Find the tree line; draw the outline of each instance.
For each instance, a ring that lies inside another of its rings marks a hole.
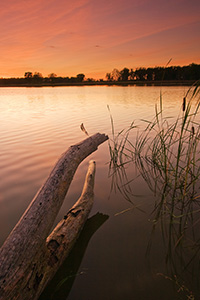
[[[76,84],[97,82],[107,82],[112,84],[112,82],[126,82],[155,81],[195,81],[200,79],[200,64],[191,63],[190,65],[181,67],[179,66],[146,68],[142,68],[130,69],[125,67],[121,70],[115,69],[111,72],[105,74],[106,81],[102,79],[96,80],[92,78],[88,78],[82,73],[78,74],[74,77],[64,77],[58,76],[54,73],[50,73],[47,77],[43,77],[43,75],[39,72],[25,72],[24,77],[20,78],[0,78],[0,86],[9,85],[54,85]]]
[[[43,75],[39,72],[25,72],[24,77],[20,78],[0,78],[0,84],[6,84],[4,85],[15,84],[22,84],[29,85],[36,84],[43,85],[48,84],[46,85],[53,84],[51,85],[58,83],[58,84],[75,83],[80,83],[84,81],[85,79],[85,75],[81,73],[76,75],[76,77],[64,77],[58,76],[54,73],[49,74],[47,77],[43,77]],[[87,79],[88,81],[93,79]]]
[[[111,72],[106,74],[106,77],[107,81],[161,81],[166,80],[170,81],[177,80],[175,81],[191,80],[195,80],[193,81],[200,79],[200,65],[192,63],[191,65],[181,67],[179,66],[164,67],[144,68],[136,68],[135,70],[127,68],[126,67],[121,70],[116,69],[116,68]]]

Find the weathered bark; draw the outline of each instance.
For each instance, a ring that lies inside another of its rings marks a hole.
[[[98,133],[88,138],[80,143],[70,147],[62,156],[57,163],[46,182],[31,203],[20,220],[11,233],[0,250],[0,299],[36,299],[45,285],[48,279],[52,277],[56,268],[61,264],[64,258],[73,244],[88,215],[89,209],[85,207],[92,201],[87,202],[86,199],[91,192],[92,182],[84,188],[81,200],[81,208],[76,206],[71,209],[65,219],[56,228],[47,240],[47,248],[46,245],[46,239],[51,229],[56,216],[61,206],[74,174],[81,161],[90,154],[97,149],[98,145],[104,142],[109,137]],[[67,232],[64,229],[68,227]]]
[[[48,284],[44,291],[41,295],[39,299],[43,300],[52,299],[66,300],[70,292],[77,275],[80,274],[78,271],[90,240],[99,228],[108,220],[109,216],[98,212],[94,215],[92,217],[88,218],[82,230],[78,239],[67,257],[53,278]]]

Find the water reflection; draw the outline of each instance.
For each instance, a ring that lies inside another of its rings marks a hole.
[[[76,243],[71,252],[61,267],[58,271],[53,279],[49,284],[40,297],[39,300],[47,300],[45,299],[54,300],[65,300],[68,296],[75,280],[77,276],[82,275],[87,271],[82,270],[78,271],[80,266],[85,252],[87,248],[89,242],[92,237],[99,228],[106,222],[109,217],[110,216],[98,213],[93,216],[89,218],[86,222],[82,231]]]
[[[159,101],[160,87],[129,87],[84,87],[34,88],[5,88],[1,89],[1,95],[0,108],[1,112],[0,141],[0,209],[1,245],[14,226],[42,184],[60,155],[71,145],[85,138],[79,124],[84,124],[90,134],[104,132],[111,136],[110,120],[107,105],[109,105],[115,122],[116,133],[127,127],[134,119],[137,125],[139,119],[151,119],[154,114],[155,103]],[[164,274],[162,259],[162,246],[160,240],[161,235],[159,222],[154,231],[154,236],[151,249],[151,261],[157,267],[156,273],[148,272],[144,263],[145,249],[152,223],[149,224],[148,219],[149,212],[153,210],[151,204],[155,199],[145,183],[138,174],[134,167],[128,168],[125,163],[121,176],[116,172],[108,179],[108,171],[109,151],[105,143],[89,158],[97,161],[97,170],[95,188],[95,200],[92,214],[101,210],[110,216],[109,220],[96,234],[87,248],[82,263],[90,269],[86,276],[77,277],[68,299],[102,299],[106,298],[115,299],[132,299],[133,295],[138,299],[172,299],[168,283],[161,284],[162,278],[157,278],[155,274],[160,273]],[[163,105],[168,115],[173,117],[179,109],[186,87],[162,87],[164,103]],[[79,192],[88,162],[86,161],[80,165],[59,215],[57,221],[62,217],[65,212],[74,204],[74,199],[78,198]],[[109,199],[110,180],[114,178],[113,183],[113,189],[122,188],[119,194],[111,193]],[[137,127],[131,134],[132,141],[137,135]],[[136,207],[147,213],[145,214],[131,207]],[[125,195],[132,203],[124,201]],[[144,126],[139,124],[142,131]]]
[[[152,218],[152,232],[147,249],[147,258],[149,263],[151,262],[151,258],[152,254],[156,247],[156,239],[162,237],[164,247],[163,256],[165,260],[165,272],[158,272],[157,276],[161,276],[167,280],[172,282],[176,291],[181,295],[187,296],[187,299],[198,299],[200,291],[199,280],[200,273],[199,266],[200,238],[199,229],[197,224],[199,223],[199,218],[192,217],[185,225],[184,229],[181,233],[179,232],[180,224],[180,219],[175,222],[171,223],[169,219],[165,216],[162,216],[159,221],[155,224]]]
[[[184,202],[184,213],[180,214],[180,208],[174,209],[173,219],[171,216],[170,207],[160,210],[159,204],[167,200],[163,198],[163,194],[157,194],[149,199],[155,199],[155,204],[149,217],[149,223],[151,224],[152,228],[146,247],[146,260],[147,264],[154,274],[173,284],[178,299],[198,299],[200,292],[200,270],[199,266],[200,244],[200,236],[199,225],[200,221],[199,212],[200,212],[198,200],[196,204],[192,203],[192,199]],[[111,192],[119,192],[123,196],[125,200],[131,202],[131,206],[129,209],[119,212],[124,214],[133,209],[139,209],[142,213],[146,209],[140,206],[141,198],[145,195],[135,195],[134,191],[138,183],[138,178],[131,179],[128,166],[125,167],[120,165],[112,174],[112,185],[115,189]],[[159,252],[159,257],[163,257],[163,261],[165,268],[159,271],[158,267],[156,273],[154,263],[157,265],[157,256],[155,259],[155,253]],[[162,246],[161,248],[160,241],[162,241]]]
[[[200,201],[199,188],[200,168],[199,164],[200,154],[199,148],[200,136],[200,129],[198,123],[198,117],[199,101],[193,103],[195,92],[193,92],[186,104],[184,99],[184,108],[182,114],[173,121],[169,122],[169,117],[164,117],[161,104],[160,110],[156,109],[155,118],[151,121],[147,121],[147,126],[142,132],[138,134],[134,143],[129,138],[129,131],[135,128],[131,125],[127,131],[122,131],[116,136],[113,129],[113,137],[109,145],[110,151],[110,174],[112,177],[112,186],[121,193],[125,199],[131,202],[135,195],[133,193],[136,177],[131,176],[128,170],[130,166],[132,171],[134,165],[139,174],[152,192],[155,197],[155,203],[149,220],[152,224],[152,232],[147,247],[147,257],[149,264],[151,261],[151,256],[156,250],[158,240],[162,240],[163,244],[166,273],[158,272],[157,274],[173,283],[178,293],[184,295],[189,299],[193,299],[199,295],[200,291],[200,286],[199,278],[200,274],[199,263],[200,241],[199,223]],[[111,123],[113,127],[113,120],[111,115]],[[196,87],[193,91],[199,91]]]

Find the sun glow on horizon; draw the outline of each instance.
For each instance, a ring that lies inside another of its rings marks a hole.
[[[199,15],[200,3],[196,0],[191,1],[181,0],[171,1],[157,0],[153,2],[149,0],[143,0],[139,2],[130,0],[112,0],[108,3],[104,0],[100,2],[96,0],[76,0],[71,3],[67,3],[62,0],[58,4],[57,0],[43,1],[37,0],[33,2],[21,0],[17,1],[10,0],[4,3],[0,13],[0,24],[2,29],[0,54],[1,60],[0,77],[23,77],[24,73],[28,71],[42,73],[44,77],[53,72],[60,76],[75,76],[80,73],[84,73],[87,77],[91,77],[95,79],[104,78],[106,74],[116,68],[121,69],[125,67],[131,68],[144,67],[164,66],[171,56],[173,59],[172,64],[181,66],[193,63],[200,63],[199,49],[200,45],[199,35],[200,27],[200,19]]]

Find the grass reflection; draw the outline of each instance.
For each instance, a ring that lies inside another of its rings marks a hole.
[[[129,138],[131,131],[136,128],[133,122],[127,130],[123,130],[116,135],[114,131],[114,123],[110,114],[113,135],[109,145],[110,156],[109,173],[112,178],[112,185],[123,195],[125,199],[132,202],[132,192],[134,179],[127,175],[129,166],[134,167],[146,183],[155,196],[155,201],[154,208],[151,215],[152,229],[152,233],[147,250],[147,254],[150,255],[150,250],[155,247],[153,237],[157,228],[161,229],[162,237],[165,247],[165,259],[168,271],[168,275],[163,277],[169,278],[185,293],[188,300],[189,291],[194,290],[198,295],[200,291],[199,282],[199,265],[200,239],[199,226],[200,220],[199,216],[200,208],[200,138],[199,111],[200,103],[199,99],[200,86],[200,80],[195,85],[188,90],[184,98],[180,112],[176,119],[164,115],[162,93],[160,97],[160,104],[155,106],[155,116],[152,121],[143,120],[146,124],[145,129],[141,132],[138,131],[134,142]],[[187,278],[187,283],[186,285],[183,278]],[[195,296],[190,292],[191,297]]]

